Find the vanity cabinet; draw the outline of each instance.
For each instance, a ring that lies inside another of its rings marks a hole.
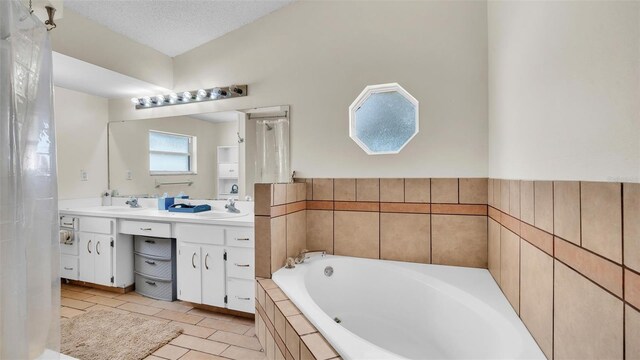
[[[178,296],[180,300],[226,308],[246,312],[254,313],[254,263],[253,228],[228,227],[208,225],[182,224],[176,224],[176,235],[178,243]]]
[[[86,233],[79,233],[79,246],[80,250],[79,263],[79,280],[82,281],[108,286],[112,286],[112,259],[113,261],[112,251],[113,237],[109,235]]]

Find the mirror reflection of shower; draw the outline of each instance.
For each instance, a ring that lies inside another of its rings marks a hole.
[[[257,154],[259,154],[256,160],[256,182],[263,183],[285,183],[289,181],[290,174],[289,153],[289,122],[288,115],[286,114],[280,117],[256,118],[256,136]]]

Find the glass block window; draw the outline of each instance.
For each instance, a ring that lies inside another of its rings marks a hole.
[[[350,136],[367,154],[398,154],[402,149],[418,132],[419,126],[418,101],[398,84],[368,85],[350,107]]]
[[[184,174],[191,174],[195,173],[195,147],[196,137],[194,136],[168,133],[151,130],[149,132],[149,170],[151,175]]]

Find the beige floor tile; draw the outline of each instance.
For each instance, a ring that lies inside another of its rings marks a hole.
[[[153,314],[154,316],[175,321],[191,324],[195,325],[196,324],[204,319],[204,317],[200,316],[183,313],[164,309],[157,313]]]
[[[155,300],[148,298],[132,292],[133,293],[129,293],[116,296],[115,298],[119,300],[148,306],[154,304]]]
[[[94,303],[73,299],[63,297],[61,300],[61,305],[81,310],[83,310],[94,305]]]
[[[214,341],[191,336],[183,334],[172,340],[170,344],[215,355],[220,355],[229,345]]]
[[[193,350],[190,350],[189,352],[180,358],[180,360],[226,360],[226,358],[197,351]]]
[[[258,351],[262,348],[255,336],[249,336],[241,335],[224,331],[217,331],[212,335],[208,339],[224,343]]]
[[[215,329],[234,333],[239,334],[243,334],[248,331],[250,327],[245,325],[229,321],[215,319],[213,318],[205,318],[204,320],[200,321],[197,325],[211,328]]]
[[[128,311],[124,310],[107,306],[99,304],[97,304],[93,306],[86,309],[88,311],[95,311],[99,310],[115,312],[117,313],[126,314],[131,313]]]
[[[149,355],[149,356],[144,359],[146,360],[162,360],[162,358],[152,355]]]
[[[64,307],[63,305],[60,310],[60,314],[62,317],[69,318],[82,314],[84,311],[68,307]]]
[[[190,306],[177,302],[172,302],[157,300],[156,300],[150,305],[152,306],[177,312],[185,313],[194,308],[192,307],[194,306]]]
[[[107,291],[98,289],[89,289],[84,292],[95,296],[100,296],[109,298],[113,298],[122,294],[114,292]]]
[[[173,360],[177,360],[178,359],[190,350],[183,348],[168,344],[159,349],[152,354],[162,358]]]
[[[117,308],[146,315],[154,315],[163,310],[158,308],[143,305],[135,303],[126,303],[122,305]]]
[[[242,348],[234,346],[229,346],[221,355],[228,358],[240,360],[259,360],[266,359],[266,356],[264,352],[256,351]]]
[[[256,326],[252,326],[249,330],[246,330],[248,331],[243,334],[246,336],[256,336],[255,327]]]
[[[216,330],[210,328],[189,324],[184,323],[175,321],[172,321],[171,323],[182,327],[184,334],[198,337],[202,338],[206,338],[212,335]]]
[[[255,323],[254,319],[237,316],[232,317],[232,321],[238,323],[249,326],[253,326]]]
[[[99,296],[93,296],[86,299],[84,300],[86,301],[111,307],[117,307],[124,304],[126,302],[116,299]]]
[[[61,296],[64,297],[73,299],[78,300],[84,300],[93,296],[95,296],[94,295],[84,292],[79,292],[70,290],[63,288],[61,290]]]
[[[80,286],[68,284],[63,284],[65,283],[61,284],[61,289],[75,291],[80,292],[84,292],[91,289],[91,288]]]
[[[195,308],[189,311],[188,310],[188,314],[206,317],[213,318],[220,320],[230,321],[232,320],[234,316],[226,314],[218,313],[202,309]]]

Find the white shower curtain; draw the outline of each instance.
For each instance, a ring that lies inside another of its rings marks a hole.
[[[289,183],[291,178],[289,159],[289,119],[285,117],[273,119],[258,119],[256,122],[256,150],[257,154],[256,161],[256,183]]]
[[[49,37],[43,24],[18,0],[0,0],[0,359],[34,359],[47,354],[56,356],[59,346],[59,304],[60,300],[59,259],[55,138],[52,103],[51,47]]]

